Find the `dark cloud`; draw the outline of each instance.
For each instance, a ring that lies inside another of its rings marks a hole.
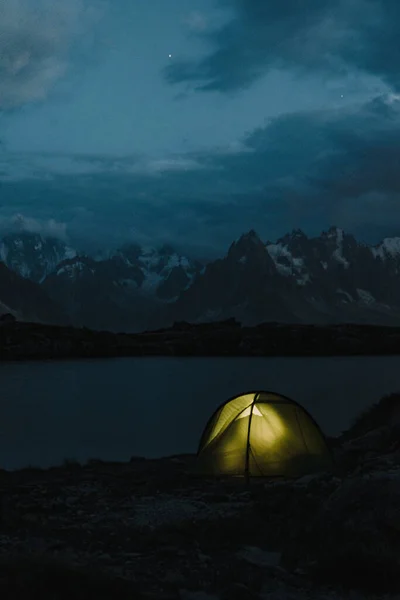
[[[307,179],[312,185],[323,192],[334,193],[341,203],[350,198],[358,198],[364,194],[375,193],[383,195],[398,194],[400,190],[400,101],[380,97],[367,104],[359,114],[350,114],[340,119],[335,119],[327,130],[327,147],[332,147],[332,152],[328,159],[321,161],[317,174],[310,174]]]
[[[46,219],[39,219],[24,215],[20,213],[7,216],[0,216],[0,235],[10,231],[15,232],[24,231],[39,234],[48,237],[53,237],[65,241],[67,240],[66,231],[66,224],[58,222],[52,218]]]
[[[334,223],[364,235],[367,230],[373,235],[384,230],[400,229],[400,100],[394,96],[380,96],[360,107],[343,110],[334,109],[314,112],[300,112],[278,117],[249,134],[242,142],[252,151],[231,155],[227,154],[214,157],[215,164],[236,187],[236,191],[232,195],[247,216],[252,215],[253,223],[268,224],[275,230],[280,223],[286,229],[298,225],[309,231]]]
[[[129,239],[156,244],[165,242],[195,250],[204,256],[223,253],[232,240],[246,230],[255,227],[265,239],[275,239],[294,227],[300,227],[311,236],[335,223],[372,242],[378,242],[377,236],[398,234],[400,228],[400,101],[394,96],[382,96],[360,107],[293,113],[274,118],[246,136],[233,152],[214,151],[185,155],[185,161],[176,157],[161,162],[161,170],[155,171],[136,158],[73,157],[64,173],[52,173],[52,177],[31,178],[3,182],[2,193],[3,206],[7,206],[7,214],[0,208],[0,214],[9,219],[16,213],[27,215],[54,229],[58,223],[65,224],[65,232],[82,247],[83,243],[92,247],[116,246]]]
[[[324,76],[342,76],[349,71],[360,70],[378,76],[395,89],[399,87],[400,39],[397,31],[400,20],[400,3],[396,0],[301,0],[221,0],[221,4],[234,10],[234,16],[229,23],[212,32],[204,32],[203,36],[213,47],[212,53],[199,60],[175,62],[166,68],[165,75],[168,83],[186,83],[200,90],[207,91],[234,92],[248,87],[271,69],[288,69],[302,73],[316,72]]]
[[[0,111],[13,111],[27,104],[45,99],[56,83],[67,73],[71,57],[71,52],[76,51],[82,39],[86,43],[88,31],[101,16],[105,8],[101,0],[68,0],[68,2],[54,2],[54,0],[5,0],[0,3]]]

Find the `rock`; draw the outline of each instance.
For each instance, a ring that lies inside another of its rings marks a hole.
[[[241,583],[233,583],[233,584],[224,589],[221,594],[221,600],[256,600],[259,598],[259,594],[251,589],[247,586]]]
[[[181,586],[185,583],[186,579],[180,572],[176,571],[168,571],[162,579],[163,583],[173,587],[177,586]]]
[[[210,556],[206,555],[201,552],[199,552],[198,550],[197,555],[198,560],[204,563],[208,563],[212,561],[212,559]]]
[[[0,325],[11,325],[15,323],[16,323],[17,319],[16,319],[15,315],[14,315],[10,313],[5,313],[1,315],[0,316]]]
[[[191,477],[195,457],[185,455],[154,460],[137,458],[125,463],[91,461],[77,469],[66,464],[46,470],[34,469],[0,473],[0,488],[5,514],[0,527],[0,597],[18,598],[16,594],[3,586],[1,564],[16,554],[16,582],[21,571],[22,558],[37,556],[48,578],[55,567],[48,560],[56,558],[65,566],[86,570],[93,567],[111,579],[109,597],[122,598],[112,586],[117,577],[131,583],[134,591],[129,598],[167,600],[362,600],[367,590],[372,599],[374,579],[378,582],[375,598],[383,600],[385,589],[394,592],[390,600],[400,599],[397,574],[400,569],[400,458],[398,429],[380,421],[379,432],[348,437],[338,441],[334,452],[341,452],[343,460],[335,472],[276,482],[254,481],[247,489],[241,480],[228,481],[200,479]],[[342,590],[345,586],[359,589],[353,594]],[[90,583],[91,598],[101,599],[93,590]]]
[[[315,480],[320,478],[323,474],[318,472],[317,473],[313,473],[305,475],[296,479],[295,484],[297,486],[306,486],[311,482]]]
[[[298,567],[308,566],[318,578],[362,590],[400,592],[400,469],[391,471],[349,478],[330,496],[310,525],[307,532],[303,530],[291,547],[287,547],[283,555],[284,563],[295,556]]]
[[[181,590],[180,593],[180,600],[219,600],[221,599],[217,596],[212,594],[209,594],[203,591],[193,591]]]
[[[243,559],[249,563],[261,567],[275,567],[279,566],[281,556],[281,552],[269,552],[261,549],[257,547],[246,546],[237,553],[238,557]]]
[[[158,591],[142,592],[140,596],[140,600],[178,600],[178,598],[175,592],[168,592],[157,590]]]

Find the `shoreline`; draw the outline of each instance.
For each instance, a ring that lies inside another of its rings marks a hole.
[[[149,459],[133,455],[129,462],[90,460],[82,464],[72,460],[44,469],[29,467],[12,471],[0,470],[0,596],[22,600],[50,597],[59,600],[69,600],[78,594],[81,600],[133,600],[291,600],[363,600],[397,600],[400,592],[398,573],[400,541],[397,531],[400,515],[400,394],[392,394],[384,397],[357,417],[349,429],[337,437],[326,438],[335,458],[332,469],[293,479],[252,478],[247,486],[244,478],[202,477],[196,470],[196,454],[183,454]]]
[[[400,327],[350,324],[316,325],[265,323],[250,327],[245,327],[233,320],[200,324],[176,323],[171,328],[137,333],[118,333],[80,328],[19,322],[2,324],[0,328],[0,361],[86,359],[133,357],[264,357],[377,356],[400,355]]]
[[[299,600],[354,600],[359,598],[396,599],[400,590],[398,575],[398,539],[389,535],[392,516],[384,527],[382,523],[399,505],[400,455],[391,448],[393,436],[381,431],[378,436],[366,435],[339,445],[335,450],[336,464],[332,472],[318,473],[294,479],[271,480],[254,477],[247,486],[243,478],[205,478],[193,473],[194,455],[185,455],[159,459],[132,458],[128,463],[93,461],[82,466],[70,463],[47,469],[26,469],[9,472],[0,471],[0,496],[2,503],[0,522],[0,594],[5,597],[33,600],[44,587],[53,598],[69,600],[79,587],[81,598],[167,600],[295,598]],[[381,562],[381,547],[385,549],[385,564]],[[108,595],[101,596],[104,585]]]

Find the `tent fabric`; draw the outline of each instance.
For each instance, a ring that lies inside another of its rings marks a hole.
[[[230,399],[215,411],[206,426],[201,439],[198,452],[199,470],[205,474],[246,476],[297,476],[328,468],[332,465],[332,457],[323,434],[311,415],[297,403],[282,395],[271,392],[251,392]]]

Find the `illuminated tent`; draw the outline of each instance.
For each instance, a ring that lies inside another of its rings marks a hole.
[[[320,428],[308,412],[297,403],[282,395],[270,392],[253,392],[237,396],[227,401],[217,409],[208,422],[200,441],[198,452],[199,469],[203,474],[247,476],[282,476],[293,477],[329,468],[332,464],[332,457]]]

